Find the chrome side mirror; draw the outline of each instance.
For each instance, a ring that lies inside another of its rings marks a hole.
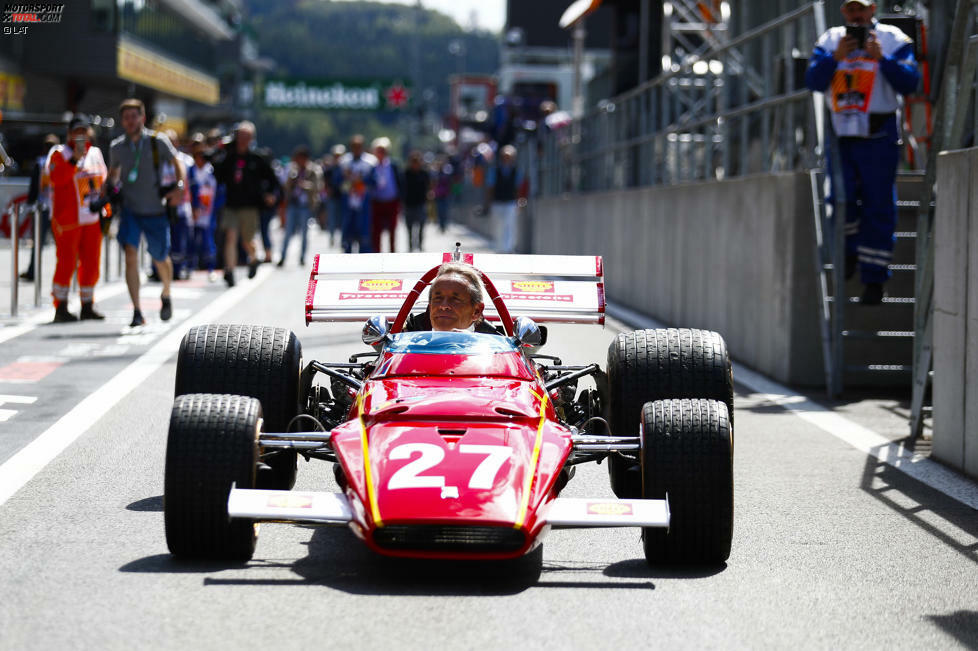
[[[362,341],[366,344],[373,347],[377,347],[388,339],[390,326],[386,317],[376,315],[369,318],[364,325],[362,331]]]
[[[520,316],[515,319],[514,324],[514,338],[518,346],[524,347],[535,348],[543,345],[545,339],[540,327],[531,319],[527,317]]]

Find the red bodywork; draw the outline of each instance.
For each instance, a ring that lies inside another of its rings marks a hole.
[[[546,523],[537,515],[556,497],[555,482],[572,448],[570,431],[558,422],[554,407],[533,364],[520,352],[513,348],[507,352],[461,354],[384,353],[358,395],[348,421],[333,431],[332,444],[347,479],[346,493],[354,513],[352,528],[374,551],[389,555],[434,558],[505,558],[519,556],[535,547]],[[470,548],[443,544],[430,546],[406,541],[416,534],[441,535],[444,530],[461,531],[455,527],[475,527],[506,543]]]

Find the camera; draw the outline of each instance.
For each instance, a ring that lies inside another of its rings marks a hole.
[[[852,37],[856,39],[858,43],[858,47],[861,49],[865,47],[868,33],[868,28],[864,25],[846,25],[846,34],[848,37]]]
[[[105,206],[109,204],[115,205],[121,201],[122,195],[122,189],[120,185],[108,185],[106,193],[98,196],[89,202],[89,210],[93,213],[100,213]]]
[[[158,189],[158,193],[165,210],[166,215],[170,224],[176,224],[179,220],[179,214],[176,205],[172,205],[165,200],[165,197],[171,192],[178,187],[178,183],[172,183],[164,186],[162,184]]]
[[[158,194],[162,201],[168,194],[178,187],[178,183],[173,183],[163,186],[159,186],[158,190]]]

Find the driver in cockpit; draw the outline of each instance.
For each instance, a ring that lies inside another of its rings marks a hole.
[[[429,295],[429,305],[426,312],[412,315],[406,320],[404,331],[418,331],[431,330],[440,331],[467,330],[487,334],[501,334],[497,329],[485,321],[483,313],[485,307],[482,286],[478,272],[470,265],[458,262],[443,263],[431,285]]]

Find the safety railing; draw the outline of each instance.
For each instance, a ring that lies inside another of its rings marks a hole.
[[[605,101],[569,126],[543,135],[535,195],[550,196],[569,191],[588,192],[706,180],[719,180],[753,173],[817,168],[821,133],[820,114],[803,82],[804,61],[826,24],[823,2],[812,2],[725,42],[719,42],[700,53],[685,57],[656,78],[624,94]]]

